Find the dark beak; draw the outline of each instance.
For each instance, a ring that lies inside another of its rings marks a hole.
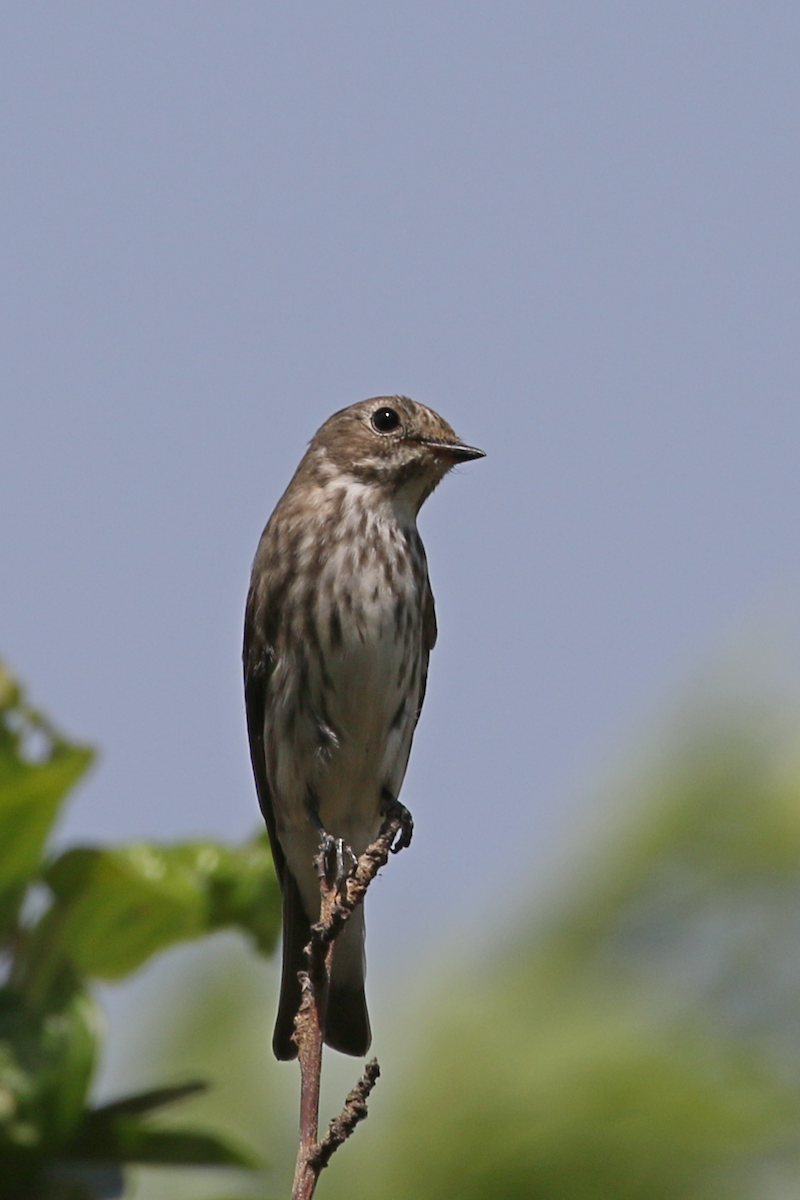
[[[486,452],[480,449],[466,445],[460,442],[454,442],[425,437],[415,439],[420,443],[450,458],[455,462],[464,462],[481,458],[486,456]]]

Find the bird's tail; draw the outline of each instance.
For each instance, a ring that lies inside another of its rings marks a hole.
[[[371,1033],[364,988],[364,923],[363,910],[360,906],[352,915],[335,946],[327,1006],[325,1042],[334,1049],[353,1056],[365,1056],[371,1041]],[[301,996],[298,973],[306,967],[304,949],[310,939],[310,922],[305,912],[298,888],[288,869],[283,878],[283,943],[281,988],[277,1018],[273,1038],[273,1048],[276,1058],[282,1061],[291,1060],[297,1056],[297,1047],[293,1040],[294,1022]]]
[[[306,916],[295,880],[288,869],[283,871],[282,888],[282,972],[279,1005],[273,1037],[273,1052],[278,1060],[287,1061],[297,1057],[298,1049],[293,1039],[294,1019],[300,1004],[301,994],[298,973],[306,967],[304,949],[310,938],[310,922]]]
[[[360,905],[353,913],[336,942],[334,950],[327,1007],[325,1037],[326,1044],[343,1053],[355,1056],[365,1056],[371,1043],[371,1032],[365,994],[364,913]]]

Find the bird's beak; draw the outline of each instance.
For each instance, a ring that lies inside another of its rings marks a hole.
[[[457,441],[449,441],[421,436],[414,440],[440,454],[449,457],[455,462],[464,462],[481,458],[486,456],[486,452],[480,449],[466,445]]]

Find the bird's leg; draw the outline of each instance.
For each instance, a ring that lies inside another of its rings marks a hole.
[[[346,893],[347,882],[352,876],[356,868],[358,860],[349,845],[341,838],[336,838],[322,830],[320,842],[320,855],[323,865],[325,883],[328,888],[335,888],[339,898],[343,897]]]
[[[399,825],[398,835],[391,847],[391,853],[397,853],[410,845],[413,833],[413,818],[409,810],[390,792],[388,788],[384,787],[381,793],[381,815],[387,819],[397,821]]]
[[[310,797],[307,806],[310,818],[320,837],[320,858],[322,866],[322,875],[328,888],[336,887],[337,894],[341,897],[345,894],[347,881],[353,874],[357,865],[357,857],[344,839],[334,837],[325,829],[320,817],[318,803],[315,797]]]
[[[343,898],[346,894],[348,880],[354,875],[358,862],[357,857],[349,845],[342,838],[332,839],[335,843],[335,871],[334,880],[339,898]]]

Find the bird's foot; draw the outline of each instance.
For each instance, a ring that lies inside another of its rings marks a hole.
[[[399,826],[396,838],[391,847],[391,852],[395,854],[408,847],[412,839],[414,822],[410,811],[395,797],[385,788],[382,796],[381,815],[387,820],[398,822]]]
[[[336,887],[337,893],[341,896],[345,896],[347,882],[351,877],[357,865],[357,858],[347,843],[341,838],[336,838],[327,833],[323,833],[320,844],[320,853],[318,861],[320,865],[320,873],[328,888]]]

